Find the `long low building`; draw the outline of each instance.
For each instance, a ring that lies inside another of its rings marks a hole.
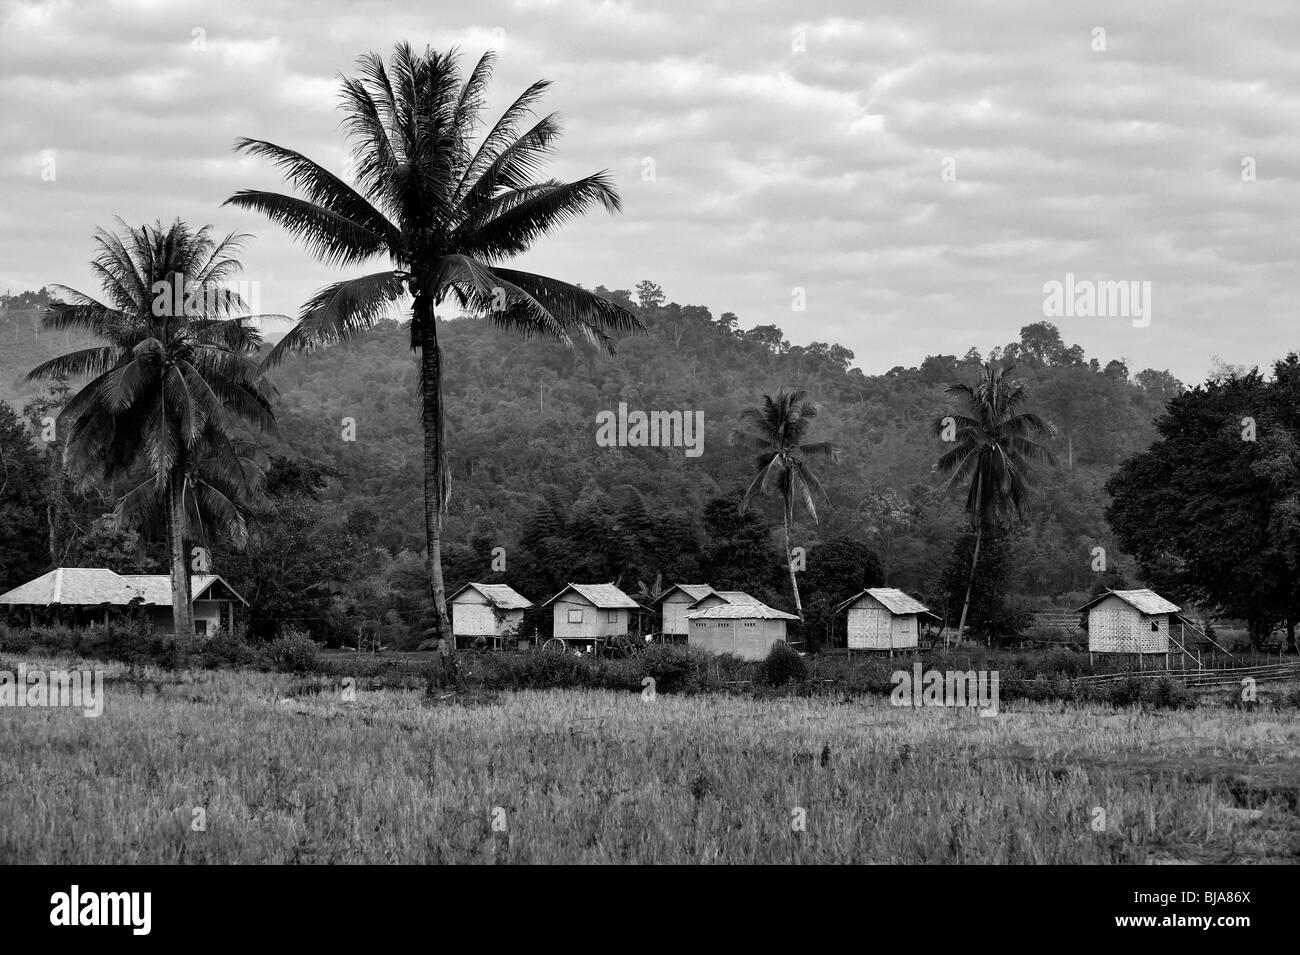
[[[799,617],[755,601],[750,603],[719,603],[689,612],[685,616],[689,624],[688,644],[713,653],[728,654],[747,660],[764,659],[777,642],[787,642],[787,622]]]
[[[156,629],[169,629],[173,626],[170,576],[165,574],[145,575],[120,575],[106,568],[58,568],[0,595],[0,607],[7,615],[14,614],[30,624],[53,609],[61,617],[78,623],[107,622],[113,614],[139,608]],[[233,626],[236,603],[247,606],[247,602],[217,574],[194,574],[190,579],[192,605],[196,634],[205,635]]]

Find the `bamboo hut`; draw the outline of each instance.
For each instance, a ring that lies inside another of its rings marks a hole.
[[[542,606],[553,605],[553,636],[568,643],[591,644],[602,638],[628,634],[632,612],[641,609],[638,603],[611,583],[597,584],[578,584],[571,583]]]
[[[518,629],[522,623],[524,611],[532,607],[532,602],[507,585],[470,582],[458,589],[449,600],[452,611],[452,623],[453,635],[459,647],[463,642],[471,643],[479,637],[484,637],[496,645],[508,631]]]
[[[1140,657],[1150,654],[1170,654],[1170,617],[1179,613],[1179,607],[1148,589],[1109,590],[1094,597],[1076,612],[1088,614],[1088,645],[1090,653],[1135,654]]]
[[[917,649],[922,615],[937,618],[928,608],[901,590],[890,588],[868,588],[838,605],[834,613],[847,612],[847,649],[880,650]]]

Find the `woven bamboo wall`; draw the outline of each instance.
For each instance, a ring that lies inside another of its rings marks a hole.
[[[1089,612],[1089,652],[1118,653],[1167,653],[1169,649],[1168,615],[1147,616],[1117,597],[1111,597],[1095,605]]]
[[[915,648],[918,644],[918,628],[915,615],[895,615],[872,597],[865,595],[848,610],[847,635],[849,649],[900,649]]]

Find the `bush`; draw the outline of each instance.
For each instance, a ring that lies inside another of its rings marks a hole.
[[[654,645],[647,648],[633,659],[638,663],[641,673],[636,682],[638,688],[642,685],[641,678],[648,677],[654,679],[656,692],[676,693],[689,692],[697,688],[704,674],[705,661],[700,659],[700,650],[667,645]]]
[[[0,651],[24,653],[31,650],[35,642],[32,631],[24,629],[11,629],[0,625]]]
[[[1118,680],[1111,685],[1107,694],[1107,701],[1115,706],[1127,706],[1139,702],[1142,696],[1142,681],[1135,677],[1129,677],[1122,680]]]
[[[781,686],[789,682],[803,683],[808,678],[808,665],[802,656],[783,642],[777,642],[772,648],[760,666],[757,677],[760,683],[770,686]]]
[[[1173,709],[1194,707],[1196,703],[1195,696],[1180,683],[1168,677],[1161,677],[1155,683],[1148,686],[1148,700],[1153,706]]]
[[[266,647],[266,656],[273,665],[280,670],[299,672],[315,669],[319,648],[318,644],[303,632],[289,628],[280,636],[271,641]]]
[[[198,653],[198,663],[205,668],[212,669],[223,667],[242,667],[253,666],[263,661],[263,653],[246,641],[247,628],[240,626],[233,631],[220,629],[200,645]]]
[[[594,687],[601,685],[600,668],[597,661],[586,655],[581,656],[566,652],[535,652],[520,655],[511,660],[498,670],[499,678],[505,685],[520,688]]]

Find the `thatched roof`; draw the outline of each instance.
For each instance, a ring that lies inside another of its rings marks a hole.
[[[836,606],[833,612],[838,613],[851,606],[864,596],[870,596],[895,615],[930,614],[929,608],[899,589],[891,588],[868,588]]]
[[[663,592],[653,603],[660,603],[675,591],[681,591],[691,598],[692,602],[696,602],[705,597],[715,593],[711,586],[707,584],[675,584]]]
[[[449,602],[453,601],[462,593],[471,588],[477,591],[495,607],[501,610],[519,610],[531,608],[534,604],[507,584],[489,584],[470,582],[461,587],[449,598]]]
[[[1180,607],[1160,596],[1149,589],[1143,588],[1131,590],[1109,590],[1094,597],[1075,612],[1083,612],[1111,596],[1117,597],[1143,614],[1156,615],[1179,612]]]
[[[602,609],[617,609],[621,608],[640,609],[640,605],[634,600],[611,583],[601,584],[578,584],[570,583],[559,593],[545,602],[544,606],[549,605],[571,590],[578,594],[591,604]]]

